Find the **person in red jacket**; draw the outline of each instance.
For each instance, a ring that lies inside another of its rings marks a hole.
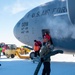
[[[51,35],[50,37],[49,33],[45,33],[43,39],[43,45],[45,45],[45,43],[50,42],[52,45],[53,43],[52,42]]]
[[[34,45],[35,57],[39,56],[41,54],[39,54],[42,44],[40,41],[34,40]]]

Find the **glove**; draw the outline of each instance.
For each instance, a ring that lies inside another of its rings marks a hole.
[[[45,59],[41,58],[41,62],[45,61],[43,60]]]

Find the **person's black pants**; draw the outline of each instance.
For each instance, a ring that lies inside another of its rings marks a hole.
[[[42,73],[42,75],[50,75],[51,70],[50,67],[50,62],[43,62],[44,67]]]
[[[40,50],[36,51],[35,52],[35,57],[40,56],[39,52]]]

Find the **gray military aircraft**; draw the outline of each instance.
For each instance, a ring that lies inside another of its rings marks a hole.
[[[54,47],[62,50],[65,52],[69,52],[71,53],[75,52],[75,0],[55,0],[48,2],[37,7],[31,10],[18,22],[14,28],[14,34],[17,39],[21,42],[28,45],[33,46],[34,40],[37,39],[35,40],[40,40],[42,43],[43,38],[43,34],[46,32],[48,32],[51,36]]]

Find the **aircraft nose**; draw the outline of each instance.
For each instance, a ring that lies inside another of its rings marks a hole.
[[[29,39],[29,34],[28,21],[25,21],[25,19],[21,19],[15,26],[14,29],[13,33],[14,31],[14,35],[20,42],[30,44],[29,40],[30,38]]]

